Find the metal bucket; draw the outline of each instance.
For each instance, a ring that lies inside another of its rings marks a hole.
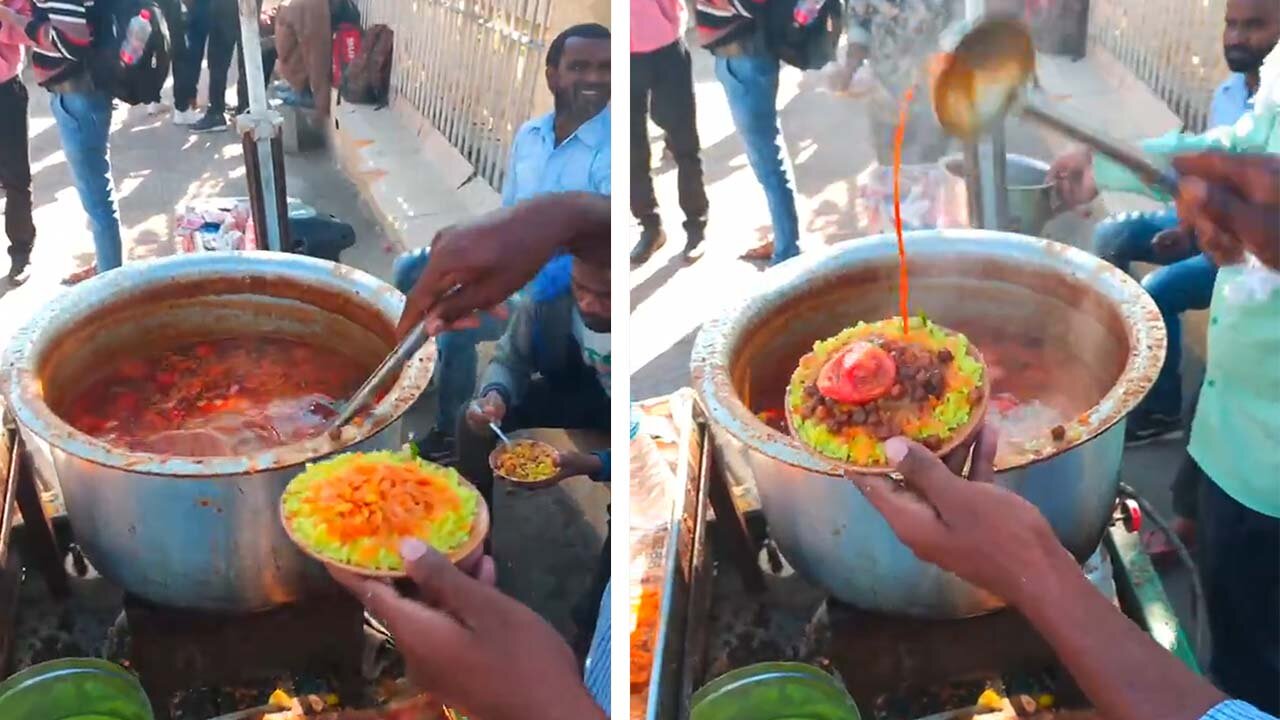
[[[1037,159],[1010,153],[1006,158],[1006,180],[1007,216],[1004,230],[1035,236],[1040,234],[1047,222],[1062,211],[1062,204],[1053,185],[1048,179],[1049,164]],[[964,155],[954,155],[943,158],[940,162],[948,173],[967,182],[967,170]]]
[[[919,559],[899,541],[882,517],[843,476],[844,467],[763,423],[754,413],[781,407],[790,372],[816,339],[828,337],[860,320],[873,321],[897,315],[898,264],[895,238],[879,236],[840,243],[824,252],[806,254],[766,271],[752,295],[702,327],[692,354],[693,385],[710,421],[716,458],[737,483],[756,486],[772,539],[797,571],[841,600],[868,610],[941,618],[964,617],[998,609],[1002,601]],[[1093,255],[1050,241],[996,231],[942,230],[906,234],[913,312],[922,311],[941,324],[972,335],[978,326],[997,327],[1022,337],[1052,336],[1069,342],[1098,379],[1079,396],[1091,409],[1065,426],[1067,441],[1029,450],[997,467],[996,481],[1037,505],[1068,550],[1081,562],[1095,552],[1115,503],[1126,416],[1150,389],[1164,359],[1166,338],[1163,322],[1152,300],[1133,279]]]
[[[46,456],[59,484],[76,540],[98,572],[128,592],[160,605],[230,612],[266,609],[335,588],[322,566],[295,549],[278,522],[278,502],[285,485],[308,463],[345,450],[397,449],[404,443],[399,419],[428,384],[435,358],[434,342],[419,352],[359,429],[348,427],[341,439],[318,438],[241,457],[181,457],[127,452],[71,428],[57,413],[101,365],[139,345],[164,345],[251,333],[296,338],[376,365],[394,344],[394,329],[404,304],[403,294],[366,273],[338,264],[297,255],[273,253],[199,253],[128,265],[82,284],[54,300],[12,339],[4,357],[0,388],[30,447]]]

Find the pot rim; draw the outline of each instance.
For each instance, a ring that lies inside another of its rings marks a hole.
[[[87,314],[85,309],[121,302],[164,283],[224,277],[284,277],[335,293],[349,293],[395,324],[405,304],[405,296],[389,284],[357,268],[307,256],[262,251],[183,254],[132,263],[86,281],[50,300],[13,336],[0,363],[0,394],[21,426],[60,451],[96,465],[136,474],[200,480],[288,469],[346,449],[376,435],[398,420],[425,389],[436,359],[435,342],[428,342],[406,365],[405,370],[355,433],[335,440],[323,436],[238,457],[198,457],[129,452],[110,445],[73,428],[45,403],[37,366],[43,351],[58,337],[72,329]]]
[[[817,474],[842,478],[853,466],[819,454],[791,436],[770,428],[744,405],[730,375],[734,352],[755,324],[742,320],[773,304],[766,299],[793,295],[818,276],[834,277],[862,262],[881,262],[896,251],[896,236],[883,234],[854,239],[800,255],[766,271],[756,291],[725,308],[718,317],[704,323],[697,336],[691,355],[691,381],[709,420],[742,443],[772,459]],[[1164,361],[1167,343],[1165,324],[1154,302],[1137,281],[1100,258],[1064,243],[1010,232],[967,229],[914,230],[903,234],[906,245],[944,252],[981,255],[983,247],[996,242],[1014,258],[1042,268],[1063,271],[1108,297],[1126,325],[1130,350],[1118,380],[1092,408],[1067,426],[1076,439],[996,470],[1004,472],[1046,461],[1093,439],[1121,421],[1147,395]]]
[[[1052,187],[1053,183],[1048,178],[1049,164],[1040,159],[1015,153],[1006,153],[1006,162],[1013,160],[1038,170],[1044,170],[1047,179],[1041,183],[1025,185],[1016,185],[1006,184],[1006,190],[1013,191],[1040,191]],[[964,180],[965,158],[963,153],[955,153],[940,158],[939,163],[949,175],[960,180]],[[958,163],[958,167],[953,170],[953,165]]]

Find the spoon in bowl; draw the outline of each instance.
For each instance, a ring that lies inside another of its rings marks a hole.
[[[965,30],[950,53],[944,54],[935,69],[933,88],[934,110],[940,125],[950,134],[966,141],[974,141],[1012,111],[1103,153],[1138,176],[1144,182],[1174,195],[1177,191],[1177,176],[1171,172],[1158,168],[1136,151],[1104,132],[1089,128],[1051,108],[1037,92],[1028,92],[1028,85],[1035,85],[1035,51],[1027,26],[1020,20],[1004,17],[987,17],[979,20]]]

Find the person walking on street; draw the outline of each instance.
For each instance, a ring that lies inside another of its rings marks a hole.
[[[239,45],[240,32],[238,6],[236,0],[196,0],[196,6],[206,5],[208,14],[207,48],[209,80],[207,110],[199,120],[189,126],[192,133],[205,133],[226,131],[229,127],[227,115],[226,98],[227,81],[232,60]],[[199,68],[198,63],[195,67],[196,80],[198,80]]]
[[[795,198],[795,174],[783,135],[776,103],[779,85],[780,60],[765,42],[763,22],[755,18],[763,13],[767,0],[698,0],[696,11],[699,41],[715,58],[716,76],[726,93],[736,131],[743,139],[748,160],[765,193],[773,228],[773,238],[742,255],[745,260],[768,260],[774,265],[799,254],[799,224]]]
[[[197,87],[205,55],[209,32],[211,0],[181,0],[181,12],[180,35],[171,29],[174,108],[172,119],[173,125],[192,126],[203,117],[196,107]]]
[[[865,63],[879,85],[868,106],[877,161],[884,168],[893,166],[893,142],[899,118],[899,105],[908,90],[915,86],[902,151],[902,164],[932,164],[941,159],[952,142],[937,122],[925,82],[928,59],[939,50],[939,39],[945,28],[954,20],[963,16],[963,4],[955,0],[848,0],[847,47],[845,60],[836,70],[832,82],[835,90],[847,90],[859,68]]]
[[[0,184],[5,194],[5,230],[9,244],[10,268],[6,278],[11,286],[19,285],[26,280],[36,233],[32,216],[32,185],[28,141],[28,92],[20,77],[24,61],[26,39],[21,26],[4,22],[0,27]],[[3,5],[23,15],[30,13],[28,0],[4,0]]]
[[[32,0],[31,16],[0,5],[0,26],[13,25],[24,28],[29,44],[33,47],[32,64],[36,81],[50,93],[52,111],[75,186],[91,225],[96,255],[95,263],[68,276],[63,284],[74,284],[122,265],[122,250],[118,206],[111,171],[109,140],[113,102],[112,94],[99,86],[91,67],[94,51],[90,11],[94,0]]]
[[[631,255],[632,265],[642,265],[665,243],[666,237],[661,225],[652,178],[648,122],[650,117],[665,132],[665,144],[676,160],[679,204],[684,213],[686,242],[683,253],[686,260],[695,260],[701,255],[708,210],[696,123],[696,108],[690,52],[681,36],[684,26],[683,3],[679,0],[631,0],[631,212],[641,226],[641,236]]]

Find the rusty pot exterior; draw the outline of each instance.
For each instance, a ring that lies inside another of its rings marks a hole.
[[[712,429],[717,458],[735,482],[756,487],[772,538],[795,569],[838,599],[864,609],[930,618],[960,618],[999,609],[1003,601],[914,556],[843,473],[842,464],[812,452],[798,441],[772,429],[753,414],[757,392],[785,394],[785,380],[803,348],[779,351],[783,336],[816,340],[857,322],[896,315],[896,240],[887,235],[844,242],[825,251],[800,256],[766,272],[758,292],[702,327],[692,355],[693,383]],[[990,308],[1007,307],[1011,323],[1033,321],[1036,313],[1060,312],[1101,357],[1099,364],[1115,373],[1115,382],[1072,427],[1069,442],[1036,451],[998,468],[996,482],[1020,494],[1039,508],[1066,547],[1083,563],[1096,549],[1115,505],[1126,417],[1152,385],[1165,355],[1166,332],[1154,303],[1133,279],[1090,254],[1050,241],[996,231],[944,230],[907,233],[906,244],[913,283],[913,313],[923,310],[940,323],[964,331],[948,320],[964,315],[966,305],[989,310],[977,293],[991,287]],[[1033,291],[1075,299],[1033,310],[1011,301],[1034,292],[1020,281],[1049,289]],[[845,298],[833,305],[822,298]]]
[[[334,343],[367,340],[371,359],[387,352],[405,298],[392,287],[358,270],[302,256],[272,253],[203,253],[132,264],[80,285],[53,301],[15,337],[5,354],[0,389],[37,458],[37,467],[54,472],[78,544],[98,572],[134,596],[162,605],[225,612],[260,611],[335,589],[323,567],[294,548],[278,522],[278,502],[285,486],[306,464],[339,452],[398,448],[404,443],[400,417],[427,386],[436,354],[434,342],[424,346],[360,430],[351,429],[338,441],[322,438],[237,458],[186,458],[131,453],[114,448],[72,428],[51,409],[52,378],[67,376],[59,367],[73,362],[66,346],[96,352],[96,346],[85,342],[87,328],[154,323],[167,312],[185,324],[200,316],[208,329],[243,321],[246,327],[290,333],[326,317],[342,323],[317,332],[334,334]]]

